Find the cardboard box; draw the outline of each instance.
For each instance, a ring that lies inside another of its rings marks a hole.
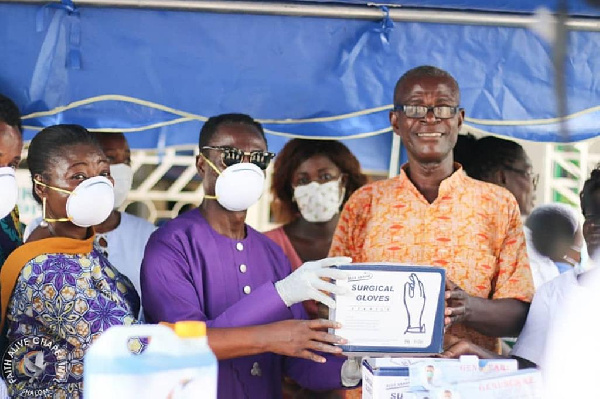
[[[480,359],[476,356],[461,356],[460,359],[448,359],[444,362],[440,362],[440,359],[423,359],[422,361],[411,364],[409,371],[409,385],[411,388],[430,389],[437,387],[461,382],[477,380],[483,378],[487,375],[497,375],[518,372],[518,362],[514,359]]]
[[[363,399],[404,399],[403,394],[410,391],[437,392],[440,387],[450,387],[454,389],[456,383],[481,379],[487,376],[504,375],[517,372],[518,366],[517,361],[513,359],[497,359],[489,360],[479,359],[475,356],[464,356],[458,359],[422,358],[364,358],[362,366],[363,388]]]
[[[429,390],[405,391],[402,396],[394,399],[504,399],[542,399],[543,388],[540,370],[530,369],[509,373],[496,374],[492,377],[485,378],[474,381],[462,382],[435,388]]]
[[[420,358],[367,358],[363,360],[362,369],[362,399],[401,399],[402,393],[410,389],[409,369],[412,364],[424,360]]]
[[[339,269],[347,271],[350,277],[346,280],[337,280],[336,284],[349,288],[349,294],[336,296],[336,308],[330,311],[330,319],[340,322],[343,327],[333,332],[349,340],[348,344],[341,346],[345,353],[374,355],[379,354],[412,355],[441,353],[443,345],[445,274],[444,268],[383,263],[371,264],[364,263],[339,266]]]

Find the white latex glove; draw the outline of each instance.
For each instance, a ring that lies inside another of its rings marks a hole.
[[[335,308],[335,301],[330,297],[320,291],[341,295],[347,293],[347,289],[337,286],[330,282],[324,280],[321,278],[338,279],[347,279],[347,272],[337,269],[329,268],[332,266],[352,263],[352,259],[348,257],[333,257],[305,263],[287,277],[275,283],[275,288],[283,301],[288,307],[296,303],[312,299],[320,302],[331,308]]]
[[[361,371],[362,357],[349,357],[343,364],[341,370],[341,380],[344,387],[353,387],[357,385],[361,381],[362,377],[362,369]]]

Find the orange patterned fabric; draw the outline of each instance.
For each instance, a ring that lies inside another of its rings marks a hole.
[[[437,199],[430,205],[407,176],[403,167],[399,176],[367,185],[355,192],[344,207],[333,239],[330,256],[351,256],[354,262],[392,262],[445,267],[447,277],[471,295],[490,299],[513,298],[528,302],[532,299],[534,288],[526,252],[525,240],[517,202],[510,192],[501,187],[469,178],[457,164],[458,169],[448,178],[442,181]],[[463,325],[458,324],[450,327],[448,333],[467,339],[490,350],[498,350],[498,339],[485,336]]]

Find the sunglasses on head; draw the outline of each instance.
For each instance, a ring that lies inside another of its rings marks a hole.
[[[264,171],[268,166],[270,162],[275,156],[275,154],[267,151],[257,151],[245,152],[237,148],[224,146],[215,147],[211,146],[205,146],[200,149],[203,150],[213,150],[220,151],[222,163],[227,167],[239,163],[243,162],[245,156],[249,157],[249,162],[254,164]]]

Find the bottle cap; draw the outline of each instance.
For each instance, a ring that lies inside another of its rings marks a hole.
[[[176,334],[181,338],[197,338],[206,336],[206,326],[205,322],[199,321],[181,321],[175,323],[174,329]]]

